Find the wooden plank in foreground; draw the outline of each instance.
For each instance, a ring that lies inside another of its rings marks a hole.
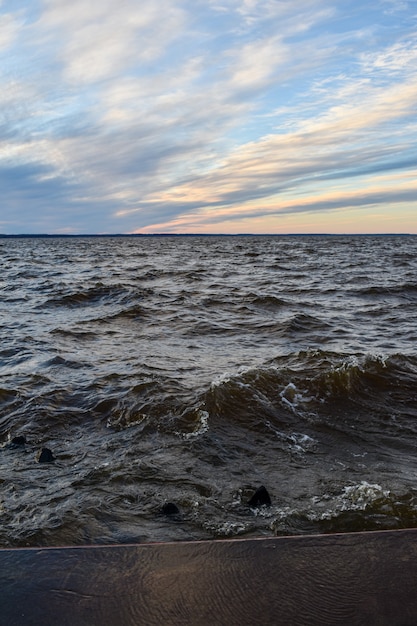
[[[265,625],[362,625],[412,626],[417,624],[417,530],[261,539],[119,546],[0,550],[0,624],[9,626],[32,625],[41,626],[210,625],[246,626]]]

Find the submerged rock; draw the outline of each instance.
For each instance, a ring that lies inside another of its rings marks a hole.
[[[178,508],[175,504],[171,502],[168,502],[163,505],[161,510],[164,515],[170,516],[175,515],[179,515],[180,513],[179,509]]]
[[[271,499],[269,494],[267,490],[264,486],[260,486],[255,492],[254,494],[248,502],[249,507],[257,507],[265,505],[266,506],[271,506]]]
[[[26,443],[26,438],[23,436],[16,436],[12,438],[10,442],[10,445],[15,446],[24,446]]]
[[[37,460],[40,463],[49,463],[54,461],[54,457],[52,451],[48,448],[42,448],[42,449],[39,454]]]

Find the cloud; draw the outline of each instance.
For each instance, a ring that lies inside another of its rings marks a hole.
[[[271,223],[272,218],[277,225],[283,218],[304,216],[304,220],[300,222],[301,229],[307,215],[318,215],[327,219],[332,214],[336,216],[335,223],[343,217],[352,214],[358,215],[358,209],[366,215],[373,215],[381,220],[385,214],[385,206],[391,214],[395,206],[396,214],[392,214],[392,222],[401,223],[401,206],[411,207],[411,216],[416,212],[413,208],[417,192],[417,170],[412,170],[408,179],[399,180],[393,185],[393,179],[381,181],[381,185],[370,188],[364,188],[359,185],[358,189],[352,190],[337,187],[332,191],[324,193],[317,189],[308,194],[301,193],[297,196],[272,196],[262,202],[247,201],[236,205],[218,205],[215,212],[204,208],[198,208],[182,214],[177,211],[169,211],[168,205],[164,204],[158,215],[165,216],[167,220],[140,228],[135,232],[181,232],[188,228],[190,232],[235,232],[234,225],[238,223],[248,225],[253,232],[268,232],[261,225]],[[352,232],[357,232],[356,224],[353,224]]]
[[[192,228],[255,219],[274,214],[313,212],[337,210],[344,206],[370,206],[372,198],[405,198],[413,187],[394,177],[415,167],[417,80],[417,41],[411,25],[403,19],[412,9],[397,3],[381,2],[361,10],[361,21],[352,17],[349,7],[330,0],[302,0],[292,3],[269,0],[163,0],[159,1],[107,0],[100,2],[43,0],[36,4],[29,2],[16,12],[0,11],[0,165],[3,204],[6,217],[36,229],[79,229],[83,232]],[[393,18],[383,14],[390,7],[402,16],[386,41],[386,27]]]
[[[410,7],[410,2],[402,0],[382,0],[382,5],[385,6],[385,14],[392,15],[396,13],[405,11]]]
[[[361,58],[364,71],[369,73],[382,72],[390,77],[393,74],[406,71],[414,72],[417,59],[417,38],[413,37],[404,41],[397,42],[393,45],[382,51],[378,51],[373,53],[363,54]]]
[[[243,204],[255,200],[263,202],[272,196],[277,211],[281,212],[284,205],[299,210],[319,209],[321,200],[317,201],[314,196],[323,197],[310,186],[328,180],[342,181],[382,172],[416,167],[414,134],[416,127],[413,114],[417,98],[417,82],[411,80],[388,89],[358,86],[355,93],[351,84],[349,103],[339,104],[339,95],[335,94],[336,102],[314,118],[298,118],[298,127],[290,131],[272,133],[258,140],[240,145],[215,167],[199,176],[159,193],[152,194],[139,203],[136,212],[149,211],[153,204],[156,215],[170,207],[173,214],[176,210],[183,218],[189,210],[195,218],[195,210],[209,208],[218,216],[233,215],[235,210],[244,212]],[[286,203],[285,195],[289,194],[308,193],[311,198],[309,203]],[[376,198],[378,194],[361,189],[358,193],[359,203],[367,205],[373,202],[368,197]],[[346,194],[345,206],[351,206],[353,195],[349,190]],[[379,195],[379,202],[384,202],[384,197],[393,198],[385,189]],[[135,209],[127,209],[125,215],[134,213]],[[397,190],[400,199],[404,197],[402,190]],[[338,199],[334,207],[339,207],[342,200]]]
[[[63,79],[74,84],[92,83],[110,78],[130,71],[134,72],[138,65],[146,65],[162,56],[167,45],[181,30],[184,14],[182,10],[169,0],[161,0],[157,3],[147,0],[142,0],[139,4],[133,0],[122,0],[118,2],[111,0],[103,0],[94,3],[81,0],[72,0],[71,4],[64,0],[43,0],[44,10],[38,26],[51,37],[59,38],[58,55],[63,65]]]
[[[4,13],[0,15],[0,52],[10,47],[15,41],[22,26],[22,21],[20,17],[19,13]],[[1,3],[0,8],[1,10]]]

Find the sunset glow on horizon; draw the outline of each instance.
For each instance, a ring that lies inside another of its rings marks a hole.
[[[129,0],[90,2],[79,0],[0,0],[0,100],[1,122],[0,165],[1,194],[0,233],[66,234],[105,233],[417,233],[417,1],[379,0],[372,2],[321,0],[203,0]]]

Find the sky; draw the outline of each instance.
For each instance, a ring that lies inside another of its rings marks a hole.
[[[88,0],[0,0],[0,234],[166,233],[417,233],[417,0]]]

